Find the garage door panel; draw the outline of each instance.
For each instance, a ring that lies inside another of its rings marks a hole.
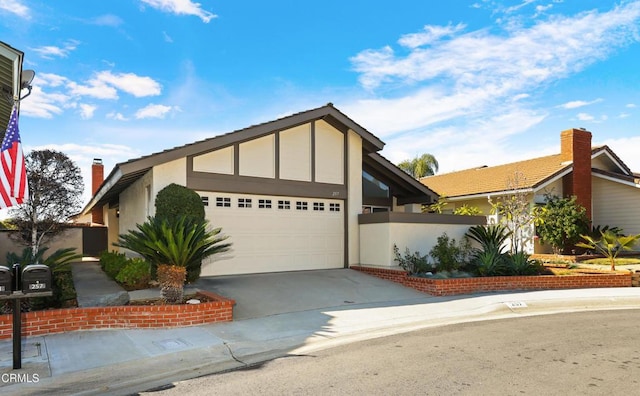
[[[202,275],[217,275],[336,268],[342,268],[344,261],[344,211],[329,211],[330,204],[343,208],[343,202],[339,200],[313,199],[290,197],[272,197],[230,194],[200,193],[209,197],[210,206],[205,207],[207,217],[215,227],[222,227],[223,233],[229,235],[232,248],[225,259],[203,263]],[[216,197],[228,198],[229,206],[224,207],[216,206]],[[288,200],[290,209],[278,209],[278,200]],[[259,200],[271,200],[271,208],[259,208]],[[296,202],[306,202],[308,210],[296,210]],[[244,203],[251,198],[251,208],[239,207],[239,198]],[[313,210],[315,202],[317,207],[325,210]]]

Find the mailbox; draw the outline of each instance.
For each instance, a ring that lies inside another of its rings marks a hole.
[[[8,295],[12,294],[13,286],[12,282],[13,280],[12,273],[11,269],[5,266],[0,266],[0,295]]]
[[[22,290],[24,294],[43,292],[52,292],[52,287],[51,283],[52,281],[51,270],[47,265],[39,264],[26,265],[22,271]]]

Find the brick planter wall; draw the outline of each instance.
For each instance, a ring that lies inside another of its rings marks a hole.
[[[196,304],[168,305],[148,306],[136,305],[101,307],[59,309],[22,313],[22,336],[36,336],[80,330],[115,329],[154,328],[180,327],[220,322],[233,321],[233,308],[235,301],[207,291],[199,291],[198,294],[212,301]],[[12,338],[12,314],[0,315],[0,339]]]
[[[355,266],[350,268],[379,278],[389,280],[435,296],[445,296],[483,292],[499,291],[565,289],[617,287],[631,287],[631,273],[609,274],[570,275],[510,276],[441,279],[433,279],[408,276],[404,271],[400,270]]]

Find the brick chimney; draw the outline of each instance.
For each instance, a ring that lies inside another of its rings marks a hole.
[[[589,219],[591,219],[592,195],[591,160],[591,146],[592,136],[591,132],[581,129],[573,129],[566,130],[561,132],[561,161],[565,162],[569,161],[573,162],[573,172],[563,178],[563,190],[566,197],[574,195],[577,197],[577,202],[585,208]]]
[[[92,166],[92,195],[95,195],[104,180],[104,167],[101,159],[97,158],[94,158]],[[103,213],[103,207],[96,207],[91,211],[92,217],[92,222],[95,223],[104,224]]]

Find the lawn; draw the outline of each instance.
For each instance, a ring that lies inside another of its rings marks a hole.
[[[615,259],[615,265],[636,265],[640,264],[640,258],[624,257],[626,258],[619,258]],[[596,258],[592,259],[586,260],[580,262],[581,264],[604,265],[610,265],[609,259],[605,258]]]

